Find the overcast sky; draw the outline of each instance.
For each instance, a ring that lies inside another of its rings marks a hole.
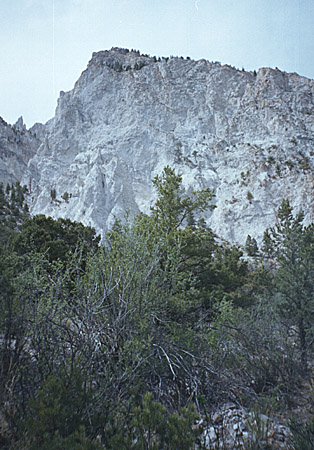
[[[249,70],[268,66],[314,78],[314,0],[0,0],[0,114],[8,123],[14,123],[22,114],[28,127],[37,122],[45,122],[53,116],[60,90],[70,90],[90,60],[92,52],[107,49],[115,46],[138,49],[143,53],[159,56],[189,56],[194,59],[204,58],[213,61],[218,61]]]

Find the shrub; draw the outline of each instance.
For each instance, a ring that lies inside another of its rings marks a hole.
[[[314,446],[314,419],[310,422],[306,424],[301,424],[295,419],[290,419],[289,426],[293,436],[293,448],[296,450],[313,450]]]
[[[65,192],[62,196],[63,200],[66,202],[68,202],[69,198],[69,196],[68,192]]]
[[[48,450],[63,449],[95,449],[102,448],[86,437],[85,430],[91,421],[91,417],[87,418],[86,409],[91,402],[91,398],[84,385],[84,379],[81,373],[74,371],[70,381],[63,378],[52,376],[48,377],[39,390],[36,397],[29,402],[29,410],[23,425],[24,430],[27,437],[31,444],[30,449],[35,450],[39,450],[44,448]]]
[[[258,247],[256,239],[251,237],[252,236],[248,235],[246,241],[245,245],[245,249],[248,255],[250,256],[254,256],[256,255],[258,251]]]
[[[53,188],[53,190],[52,188],[50,192],[51,198],[53,201],[56,200],[56,189]]]
[[[113,450],[127,449],[131,448],[139,450],[149,449],[189,450],[199,443],[199,438],[202,432],[202,427],[193,427],[199,416],[192,405],[182,409],[177,413],[169,414],[164,406],[160,403],[153,400],[152,394],[148,392],[144,394],[142,402],[139,406],[122,407],[118,413],[107,427],[107,434],[106,441],[107,447]]]

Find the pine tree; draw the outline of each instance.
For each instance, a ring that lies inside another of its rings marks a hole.
[[[176,174],[174,170],[167,166],[164,170],[161,176],[156,176],[153,181],[153,182],[158,194],[158,198],[155,206],[151,208],[153,214],[153,218],[158,224],[161,230],[165,231],[167,233],[178,230],[193,212],[202,212],[209,208],[213,209],[215,207],[209,204],[214,195],[212,191],[208,188],[198,191],[194,191],[191,196],[187,196],[183,187],[182,186],[182,176]]]
[[[306,227],[303,225],[304,213],[300,212],[295,216],[288,200],[284,199],[278,211],[278,222],[275,227],[268,229],[266,236],[268,240],[267,246],[271,245],[279,267],[275,275],[275,285],[280,296],[280,313],[291,325],[296,327],[298,335],[301,360],[304,369],[307,369],[308,353],[313,341],[314,305],[314,223]]]
[[[258,247],[256,239],[251,237],[252,236],[248,235],[246,241],[245,245],[245,249],[248,255],[251,256],[256,256],[256,255],[258,251]]]

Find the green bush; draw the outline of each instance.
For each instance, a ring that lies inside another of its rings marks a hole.
[[[295,419],[290,419],[289,426],[292,433],[293,437],[292,441],[294,450],[313,450],[314,446],[314,417],[309,423],[305,424],[300,423]]]
[[[51,197],[51,198],[53,201],[56,200],[56,189],[51,189],[50,193]]]
[[[180,412],[170,414],[162,404],[153,400],[151,393],[145,393],[139,406],[132,406],[128,409],[124,408],[107,429],[107,443],[106,448],[113,450],[132,449],[137,450],[156,449],[181,450],[190,450],[195,445],[200,443],[199,439],[202,432],[202,427],[195,427],[195,423],[199,416],[192,405],[181,409]]]
[[[256,256],[256,255],[258,251],[258,247],[256,239],[251,237],[252,236],[248,235],[246,241],[245,245],[245,249],[248,255],[251,256]]]
[[[70,196],[69,196],[68,192],[66,192],[62,195],[62,199],[66,202],[68,202]]]
[[[38,391],[34,399],[30,400],[27,416],[22,425],[25,435],[30,445],[30,449],[35,450],[39,450],[44,448],[48,450],[64,449],[97,449],[101,448],[98,444],[94,443],[86,436],[85,431],[90,425],[92,418],[87,415],[88,408],[91,402],[90,392],[89,394],[84,383],[84,376],[77,371],[74,371],[70,379],[62,378],[53,376],[49,376]]]

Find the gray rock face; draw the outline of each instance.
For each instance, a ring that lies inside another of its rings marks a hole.
[[[21,116],[14,126],[7,124],[0,116],[0,181],[5,185],[8,183],[14,183],[21,180],[26,171],[29,160],[34,156],[41,142],[33,129],[27,131]]]
[[[219,449],[228,450],[248,448],[265,448],[286,449],[291,448],[291,433],[288,427],[280,422],[275,418],[272,419],[263,414],[248,412],[244,408],[240,408],[233,404],[224,405],[212,415],[210,427],[205,425],[203,435],[204,447],[210,449]]]
[[[288,197],[295,208],[305,210],[307,223],[314,220],[313,175],[314,151],[314,81],[300,76],[266,68],[260,69],[256,75],[204,60],[196,61],[172,58],[159,61],[136,52],[116,48],[95,53],[71,92],[61,92],[55,117],[37,132],[42,142],[28,162],[27,170],[23,168],[22,183],[31,184],[30,208],[33,214],[42,213],[56,217],[66,216],[92,226],[102,233],[127,209],[132,213],[147,212],[156,198],[151,181],[168,164],[182,174],[185,187],[189,191],[209,186],[216,191],[215,210],[208,212],[206,222],[216,233],[227,240],[244,243],[248,234],[260,240],[266,227],[275,222],[277,209],[283,197]],[[52,200],[51,191],[56,192],[56,199]]]

